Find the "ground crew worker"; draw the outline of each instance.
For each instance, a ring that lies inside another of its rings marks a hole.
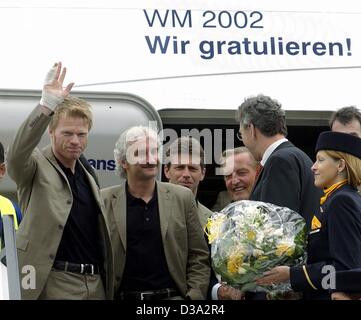
[[[3,225],[2,216],[5,215],[12,215],[14,219],[14,227],[16,231],[18,227],[18,226],[21,221],[22,217],[19,207],[13,202],[5,197],[1,195],[0,196],[0,248],[1,250],[4,246],[4,240]],[[4,148],[2,143],[0,141],[0,181],[4,176],[6,172],[6,167],[4,159]]]

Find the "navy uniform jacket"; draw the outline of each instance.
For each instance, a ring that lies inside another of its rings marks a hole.
[[[361,293],[361,268],[356,268],[358,269],[354,269],[336,272],[336,288],[332,291],[336,292],[357,293]]]
[[[271,203],[283,207],[287,207],[297,212],[306,220],[307,226],[309,226],[312,218],[319,210],[319,202],[322,192],[314,186],[314,178],[311,170],[312,162],[310,158],[301,150],[288,141],[286,141],[277,147],[267,160],[263,169],[250,196],[250,200],[261,201]]]
[[[318,219],[321,223],[320,228],[310,231],[308,238],[308,259],[306,265],[292,267],[290,271],[290,277],[291,285],[294,291],[303,291],[305,299],[330,299],[330,295],[329,291],[322,288],[322,280],[329,272],[322,273],[322,268],[327,265],[333,265],[337,271],[357,268],[361,268],[361,197],[357,190],[348,185],[344,185],[333,192],[322,206],[321,211],[318,215]]]

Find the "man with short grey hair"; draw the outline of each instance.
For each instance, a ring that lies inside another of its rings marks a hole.
[[[277,101],[267,96],[261,95],[246,99],[239,108],[240,129],[239,133],[244,144],[250,151],[256,160],[259,161],[263,169],[260,173],[250,197],[250,200],[262,201],[289,208],[297,212],[305,218],[308,227],[310,224],[311,218],[319,209],[319,204],[320,192],[314,185],[314,178],[311,169],[312,161],[303,151],[296,147],[286,139],[287,132],[285,111],[281,108],[281,104]]]
[[[255,183],[258,163],[246,147],[236,147],[238,148],[223,150],[220,162],[221,167],[220,168],[223,175],[227,191],[224,191],[228,197],[224,197],[222,192],[217,196],[217,201],[212,210],[219,211],[221,210],[231,202],[243,200],[249,200],[250,195]],[[219,283],[214,283],[214,280],[211,284],[213,285],[212,292],[212,299],[217,300],[238,300],[243,299],[244,295],[240,290],[232,287],[223,282]]]
[[[281,104],[277,101],[267,96],[259,95],[258,96],[249,98],[244,101],[239,108],[239,115],[240,125],[239,134],[244,144],[263,168],[260,173],[250,197],[250,200],[261,201],[271,203],[283,207],[287,207],[297,212],[304,218],[309,229],[313,215],[319,211],[319,201],[321,194],[314,184],[314,178],[311,169],[312,161],[303,151],[296,147],[286,139],[287,132],[285,111],[281,108]],[[251,300],[262,300],[266,298],[265,294],[257,293],[246,293],[246,299]]]
[[[253,189],[257,174],[258,166],[259,165],[250,152],[246,147],[238,147],[233,149],[228,149],[223,151],[220,163],[221,165],[220,169],[223,176],[227,191],[223,191],[219,193],[216,203],[211,210],[218,211],[222,210],[225,206],[234,201],[244,200],[248,200]]]
[[[102,190],[103,197],[107,214],[112,226],[111,239],[113,248],[115,283],[115,298],[122,300],[139,300],[188,299],[205,299],[209,282],[210,272],[209,254],[202,227],[198,218],[197,208],[193,194],[190,190],[180,186],[156,181],[159,170],[159,141],[155,131],[146,127],[139,126],[130,128],[121,134],[114,151],[115,159],[121,176],[127,178],[121,184]]]

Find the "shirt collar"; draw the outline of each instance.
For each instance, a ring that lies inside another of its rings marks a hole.
[[[78,161],[76,161],[74,173],[73,173],[71,169],[64,166],[60,160],[59,160],[55,157],[56,160],[58,164],[65,174],[68,175],[74,176],[78,174],[80,169],[80,165],[79,165]]]
[[[145,201],[143,199],[135,197],[129,192],[129,187],[127,181],[126,182],[126,189],[127,201],[130,203],[136,202],[140,202],[145,203]],[[149,204],[155,201],[157,201],[157,184],[156,182],[153,195],[151,199],[148,203]]]
[[[262,159],[260,163],[263,167],[270,156],[275,150],[278,146],[287,141],[289,140],[287,138],[283,138],[279,140],[278,140],[270,145],[266,150],[263,155]]]
[[[323,205],[332,193],[336,190],[340,188],[344,185],[348,183],[348,181],[349,180],[345,179],[339,182],[334,184],[328,188],[326,189],[324,189],[324,197],[323,195],[320,199],[320,205]]]

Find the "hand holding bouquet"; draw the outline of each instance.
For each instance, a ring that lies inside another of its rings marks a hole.
[[[271,204],[262,202],[242,200],[229,205],[220,212],[214,213],[208,222],[207,229],[209,242],[212,246],[211,251],[212,262],[214,270],[229,284],[244,291],[265,291],[273,294],[290,290],[290,284],[282,284],[265,287],[258,286],[255,282],[266,271],[278,265],[293,265],[303,261],[306,241],[306,228],[304,219],[297,213],[289,209]]]

